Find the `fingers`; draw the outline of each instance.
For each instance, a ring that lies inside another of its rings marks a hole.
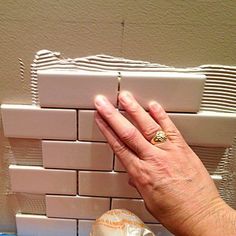
[[[150,144],[136,128],[136,127],[127,120],[124,116],[120,114],[108,100],[103,96],[100,95],[96,97],[95,101],[95,105],[100,114],[104,120],[108,123],[115,133],[119,138],[124,143],[131,148],[131,150],[135,152],[140,158],[142,158],[150,148]]]
[[[130,175],[134,177],[137,175],[138,171],[138,162],[140,161],[136,155],[120,140],[108,125],[102,118],[98,113],[96,113],[95,118],[95,120],[99,128],[104,135],[114,152],[119,159],[126,170]]]
[[[162,107],[161,105],[156,102],[151,102],[149,105],[149,112],[150,114],[157,123],[162,127],[163,131],[167,133],[167,135],[171,136],[177,138],[175,137],[179,138],[182,137],[179,131],[169,117],[165,111]]]
[[[158,130],[161,130],[161,128],[153,119],[138,103],[132,95],[132,94],[126,91],[122,91],[119,96],[119,100],[121,104],[128,114],[138,127],[145,138],[150,141]]]

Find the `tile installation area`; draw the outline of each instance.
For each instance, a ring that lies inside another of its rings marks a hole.
[[[126,209],[131,211],[141,218],[158,235],[168,236],[172,235],[162,226],[153,217],[145,208],[144,203],[137,191],[128,184],[128,176],[121,164],[114,154],[95,123],[94,117],[95,113],[94,99],[97,94],[105,95],[122,114],[128,118],[117,100],[118,93],[125,90],[130,91],[145,109],[150,101],[156,100],[164,107],[188,143],[200,157],[225,156],[225,163],[231,163],[228,159],[232,153],[224,153],[233,146],[236,132],[236,106],[231,102],[236,100],[236,67],[226,67],[204,66],[194,68],[180,69],[169,68],[150,64],[149,66],[141,62],[113,58],[108,56],[89,58],[74,59],[74,61],[61,59],[54,53],[46,50],[38,51],[32,66],[32,105],[1,104],[1,111],[4,133],[6,137],[10,138],[39,140],[42,151],[42,165],[28,165],[10,164],[9,169],[11,191],[15,193],[37,195],[42,197],[45,205],[46,215],[22,210],[16,214],[17,231],[19,236],[32,235],[32,231],[47,236],[88,236],[94,220],[110,209]],[[209,171],[220,191],[223,191],[225,178],[224,171],[208,167]],[[214,146],[215,153],[211,152]]]

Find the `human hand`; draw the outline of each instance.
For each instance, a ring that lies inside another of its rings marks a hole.
[[[149,110],[149,114],[141,107],[129,92],[121,92],[119,96],[119,101],[122,106],[129,116],[132,123],[125,118],[106,98],[100,95],[95,98],[95,105],[98,111],[96,118],[96,122],[110,145],[130,176],[131,183],[138,190],[145,202],[147,208],[153,216],[172,232],[177,235],[222,235],[223,221],[219,223],[221,218],[228,219],[234,218],[235,215],[232,209],[221,199],[215,186],[207,171],[198,157],[186,143],[180,133],[161,106],[155,102],[150,103]],[[154,145],[150,142],[158,130],[162,130],[166,133],[168,138],[165,142]]]

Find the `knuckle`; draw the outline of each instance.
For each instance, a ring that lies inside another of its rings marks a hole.
[[[105,110],[104,111],[104,115],[106,118],[107,119],[112,119],[115,114],[115,111],[112,109],[107,109]]]
[[[164,121],[168,119],[168,114],[167,116],[166,112],[162,109],[161,108],[158,114],[160,120]]]
[[[138,178],[138,182],[139,182],[141,186],[145,186],[146,187],[150,185],[151,185],[151,180],[146,174],[142,173],[141,173]]]
[[[138,113],[139,111],[139,107],[137,103],[131,103],[133,104],[129,106],[131,107],[127,108],[129,109],[129,113],[134,114]]]
[[[120,135],[122,140],[126,142],[132,141],[137,135],[137,129],[135,127],[132,127],[125,129],[121,135]]]
[[[157,132],[158,128],[157,126],[150,125],[150,126],[146,128],[143,132],[143,135],[147,138],[152,138],[155,134]]]
[[[118,156],[122,155],[125,151],[126,153],[126,149],[127,149],[125,145],[120,143],[116,141],[116,143],[115,141],[112,145],[113,150],[117,155]]]
[[[175,129],[176,130],[171,129],[173,130],[167,130],[167,132],[166,132],[168,137],[170,137],[168,138],[172,140],[181,139],[182,138],[181,133],[180,134],[179,130]]]
[[[112,119],[114,115],[114,112],[112,111],[106,111],[105,115],[107,119]]]
[[[148,170],[142,165],[139,168],[139,175],[137,176],[137,180],[141,186],[147,186],[151,184],[152,183],[152,179],[151,178]]]

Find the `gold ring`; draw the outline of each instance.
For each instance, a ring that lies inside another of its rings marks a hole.
[[[151,142],[154,146],[156,144],[165,142],[167,140],[167,136],[165,132],[163,131],[157,131],[154,137],[152,138]]]

